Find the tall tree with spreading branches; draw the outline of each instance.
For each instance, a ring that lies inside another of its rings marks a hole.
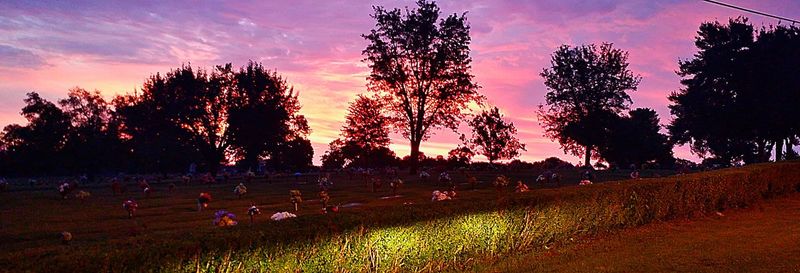
[[[251,61],[246,66],[241,68],[234,76],[234,85],[231,95],[230,113],[228,121],[232,147],[240,160],[239,165],[245,168],[256,169],[260,159],[268,157],[274,162],[286,161],[277,158],[282,155],[291,156],[285,153],[280,152],[287,143],[297,138],[304,140],[310,131],[307,121],[304,116],[299,113],[301,106],[298,99],[298,93],[277,72],[264,68],[262,64]]]
[[[642,77],[632,73],[628,68],[628,53],[614,48],[608,43],[604,43],[599,46],[593,44],[573,47],[564,45],[554,52],[551,59],[551,67],[543,69],[540,74],[544,79],[544,83],[547,88],[546,99],[546,107],[540,104],[538,113],[540,121],[545,130],[545,136],[558,140],[564,152],[569,152],[575,156],[584,155],[584,166],[591,166],[590,160],[593,155],[597,156],[597,148],[604,143],[611,124],[623,110],[627,110],[632,101],[626,91],[635,91]]]
[[[477,92],[479,87],[474,81],[471,67],[469,26],[465,14],[453,14],[440,20],[441,12],[436,3],[419,0],[416,9],[399,9],[387,10],[379,6],[374,8],[375,29],[362,36],[369,42],[362,54],[371,71],[368,80],[368,88],[379,95],[385,104],[397,130],[410,141],[411,151],[410,173],[417,173],[420,144],[431,136],[433,129],[442,128],[457,129],[459,123],[466,115],[465,111],[470,104],[483,102],[483,97]]]

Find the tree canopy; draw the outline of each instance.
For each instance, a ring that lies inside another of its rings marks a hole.
[[[396,156],[389,148],[390,140],[389,133],[390,119],[386,114],[381,100],[367,97],[363,95],[358,95],[355,101],[350,104],[344,125],[341,130],[341,137],[329,143],[329,150],[323,157],[323,165],[328,168],[341,167],[346,165],[350,167],[382,167],[395,161]]]
[[[472,136],[468,141],[470,147],[479,154],[485,156],[491,164],[498,160],[513,159],[519,155],[520,150],[525,150],[525,144],[520,143],[516,136],[517,130],[513,123],[505,121],[502,115],[497,107],[494,107],[488,111],[484,111],[474,117],[469,123],[472,129]]]
[[[547,88],[546,99],[546,107],[540,105],[538,115],[547,137],[558,140],[565,152],[569,152],[575,156],[584,155],[584,166],[591,166],[589,161],[592,156],[598,156],[597,148],[605,142],[611,122],[623,111],[628,109],[631,100],[627,92],[636,90],[641,79],[628,69],[628,53],[614,48],[608,43],[604,43],[599,46],[593,44],[573,47],[563,45],[553,53],[549,67],[543,69],[540,75],[544,78],[544,83]]]
[[[456,130],[459,123],[465,116],[464,110],[471,104],[481,102],[483,98],[477,91],[479,87],[474,81],[474,76],[471,71],[470,42],[470,29],[465,14],[453,14],[440,20],[440,10],[436,3],[419,0],[416,9],[399,9],[387,10],[379,5],[375,7],[372,17],[376,22],[375,28],[363,36],[369,44],[362,53],[370,69],[368,80],[368,88],[382,98],[395,127],[411,144],[411,173],[416,173],[420,143],[430,137],[434,128],[446,128]]]
[[[679,63],[682,88],[669,96],[671,113],[675,117],[668,128],[674,141],[680,144],[689,144],[693,152],[703,157],[712,157],[723,164],[730,164],[737,161],[760,162],[769,160],[771,148],[775,147],[777,161],[782,158],[783,145],[796,139],[798,132],[798,121],[792,116],[797,116],[800,102],[800,67],[800,32],[797,27],[780,26],[764,28],[757,32],[745,18],[729,19],[727,24],[716,22],[703,23],[700,27],[695,42],[698,51],[693,58]]]
[[[601,146],[599,151],[603,159],[609,163],[613,167],[627,168],[631,165],[635,165],[637,168],[642,166],[647,163],[656,163],[663,167],[670,167],[673,165],[672,146],[667,135],[660,133],[661,128],[658,116],[654,110],[646,108],[637,108],[629,112],[627,116],[623,116],[614,121],[610,129],[608,138],[604,145]]]

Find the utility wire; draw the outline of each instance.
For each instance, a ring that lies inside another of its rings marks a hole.
[[[763,12],[746,8],[713,0],[700,0],[702,1],[714,4],[719,5],[738,10],[756,14],[776,19],[792,22],[792,24],[796,23],[800,23],[800,21],[791,19],[784,17],[779,16],[770,14]]]

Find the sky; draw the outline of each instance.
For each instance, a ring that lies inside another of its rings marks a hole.
[[[0,0],[0,126],[26,122],[19,114],[26,92],[35,91],[53,101],[66,96],[68,89],[75,87],[101,91],[108,99],[139,89],[148,76],[187,64],[208,68],[228,62],[239,68],[252,59],[278,72],[300,93],[301,111],[307,118],[312,131],[309,137],[315,149],[315,164],[327,148],[327,144],[338,136],[349,103],[357,94],[366,92],[367,65],[361,61],[366,42],[361,35],[369,32],[376,24],[370,16],[373,6],[392,8],[415,7],[414,1],[317,1],[307,0],[285,1],[62,1]],[[528,146],[519,159],[531,161],[557,156],[574,163],[580,162],[578,158],[564,153],[556,142],[544,137],[535,112],[538,105],[543,103],[546,89],[539,74],[549,64],[550,54],[560,46],[608,42],[628,52],[631,71],[643,77],[637,91],[631,93],[634,107],[645,107],[657,110],[663,126],[670,122],[667,95],[679,89],[678,61],[690,58],[696,51],[693,43],[699,24],[746,15],[756,27],[776,24],[777,20],[742,12],[696,0],[554,0],[532,1],[461,0],[438,2],[444,15],[466,12],[471,27],[473,71],[489,106],[497,106],[518,129],[520,140]],[[730,3],[795,19],[800,16],[800,0],[726,0]],[[444,155],[459,143],[456,132],[437,131],[420,149],[428,155]],[[400,157],[409,153],[408,141],[394,133],[391,147]],[[698,160],[686,147],[676,147],[676,157]],[[468,133],[470,129],[462,125],[459,133]]]

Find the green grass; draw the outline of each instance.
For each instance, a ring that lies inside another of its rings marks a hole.
[[[269,213],[290,209],[288,190],[293,188],[287,180],[274,184],[250,183],[247,198],[238,201],[232,194],[233,185],[191,186],[170,194],[162,192],[154,198],[140,200],[140,215],[135,221],[127,220],[121,206],[122,198],[107,196],[102,187],[93,191],[93,198],[82,203],[76,200],[59,201],[54,192],[24,191],[4,193],[1,207],[3,232],[0,236],[2,268],[14,272],[29,271],[202,272],[331,272],[438,271],[448,269],[469,269],[477,263],[514,253],[534,250],[578,237],[640,225],[654,221],[700,216],[729,208],[747,206],[764,198],[800,190],[800,162],[752,166],[706,173],[554,189],[539,189],[526,193],[494,192],[489,181],[497,174],[479,174],[482,184],[477,191],[460,190],[458,200],[436,203],[428,201],[435,186],[411,179],[401,191],[402,198],[381,200],[376,197],[389,193],[371,193],[368,187],[357,179],[343,183],[331,194],[333,203],[359,202],[365,205],[322,216],[318,211],[319,205],[312,200],[305,202],[298,218],[279,222],[268,222]],[[215,228],[211,226],[211,216],[216,209],[227,209],[242,217],[250,201],[262,205],[264,213],[255,225],[249,226],[245,218],[234,228]],[[215,197],[211,210],[199,213],[193,211],[196,194],[209,188]],[[75,242],[69,246],[58,245],[57,233],[66,229],[75,235]],[[305,199],[315,199],[314,185],[300,186]],[[534,172],[512,173],[511,178],[533,181]],[[600,180],[619,178],[625,174],[600,174]],[[574,173],[564,173],[565,181],[577,182]],[[347,179],[338,176],[337,183]]]

